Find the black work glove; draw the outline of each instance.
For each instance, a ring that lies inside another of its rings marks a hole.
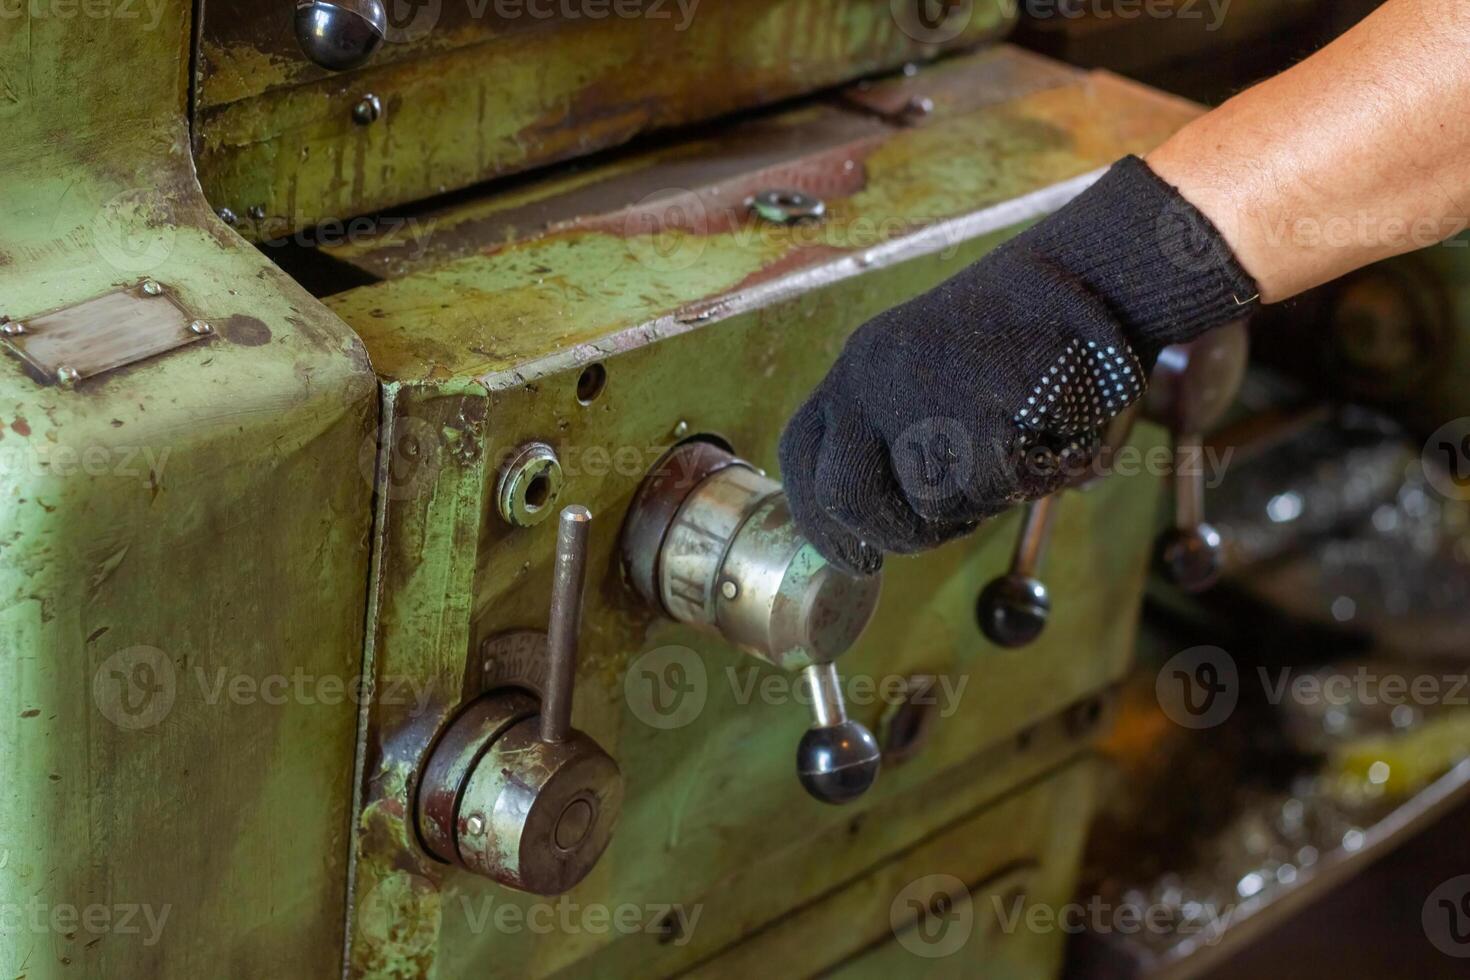
[[[881,568],[883,552],[910,553],[931,548],[970,531],[979,522],[1019,502],[1055,492],[1092,459],[1104,425],[1141,395],[1158,351],[1250,313],[1259,292],[1210,221],[1134,156],[1121,161],[1072,203],[933,290],[876,317],[855,331],[832,370],[790,421],[779,446],[783,478],[795,518],[805,534],[831,562],[866,575]]]

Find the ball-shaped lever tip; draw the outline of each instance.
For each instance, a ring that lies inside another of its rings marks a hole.
[[[1223,570],[1224,549],[1221,535],[1211,524],[1201,523],[1191,528],[1175,529],[1166,532],[1161,538],[1159,548],[1159,559],[1166,577],[1170,582],[1191,593],[1205,592],[1217,583]]]
[[[880,768],[881,750],[873,734],[858,722],[847,720],[831,726],[809,728],[801,739],[797,751],[797,773],[804,788],[814,799],[831,804],[845,804],[863,795],[874,784]]]
[[[1013,649],[1027,646],[1034,642],[1044,630],[1049,618],[1051,607],[1048,590],[1041,582],[1031,577],[1015,574],[1009,574],[991,581],[981,593],[977,605],[977,614],[982,631],[993,642],[1002,647]]]
[[[359,67],[366,63],[384,42],[388,27],[387,13],[383,0],[298,0],[295,9],[295,32],[302,51],[314,64],[331,71],[344,71]]]

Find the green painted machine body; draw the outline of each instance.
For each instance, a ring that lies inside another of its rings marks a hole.
[[[10,771],[0,801],[0,974],[19,977],[314,977],[745,976],[778,963],[787,975],[1045,977],[1060,968],[1060,936],[1006,927],[1005,903],[1068,899],[1094,790],[1087,747],[1128,660],[1160,494],[1156,478],[1112,476],[1065,496],[1043,575],[1055,598],[1054,620],[1033,648],[1002,652],[979,633],[975,597],[1009,560],[1019,522],[1013,514],[934,554],[891,561],[875,621],[842,663],[852,715],[893,744],[904,684],[932,677],[940,690],[922,741],[894,754],[873,791],[850,807],[824,807],[802,794],[791,760],[807,716],[793,679],[646,607],[624,580],[617,538],[635,489],[664,451],[689,435],[716,437],[774,476],[780,427],[862,320],[936,283],[1061,202],[1116,157],[1152,147],[1196,110],[1123,81],[998,47],[531,181],[462,193],[322,253],[376,281],[318,301],[215,215],[259,196],[355,213],[624,139],[636,130],[781,96],[895,64],[908,55],[850,2],[823,50],[830,72],[730,91],[696,108],[646,109],[577,145],[550,143],[413,167],[434,134],[402,107],[383,119],[372,180],[326,176],[309,144],[323,90],[359,91],[358,80],[285,67],[283,48],[192,23],[187,3],[169,2],[157,21],[32,16],[0,22],[0,312],[16,322],[151,280],[211,329],[205,339],[66,385],[0,355],[0,747]],[[514,528],[497,514],[496,491],[506,455],[531,440],[552,446],[566,475],[558,502],[586,504],[594,518],[573,721],[619,764],[625,801],[610,847],[589,876],[561,900],[523,895],[430,858],[413,824],[416,778],[434,739],[468,700],[511,679],[518,665],[493,662],[496,636],[546,626],[555,522]],[[455,76],[447,66],[501,42],[469,43],[472,24],[366,69],[387,103]],[[908,887],[942,873],[968,887],[969,942],[937,957]],[[797,189],[826,203],[818,223],[761,224],[743,202],[768,189]],[[697,711],[651,701],[660,655],[698,666],[704,677]],[[575,92],[586,78],[516,82],[506,75],[515,134],[550,110],[514,93]],[[561,904],[637,912],[613,926],[535,927]],[[724,70],[700,54],[670,91],[686,93]],[[281,132],[219,150],[217,134],[276,122]],[[771,46],[757,18],[719,28],[742,43]],[[1141,453],[1163,449],[1164,433],[1140,423],[1130,438]],[[645,83],[620,62],[601,66],[632,93]],[[191,91],[188,66],[197,35],[205,84]],[[606,373],[593,397],[578,384],[590,364]],[[441,113],[480,112],[445,95]],[[459,124],[494,135],[476,114]]]

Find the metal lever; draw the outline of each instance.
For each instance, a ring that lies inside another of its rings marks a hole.
[[[1204,519],[1204,476],[1201,464],[1202,438],[1229,408],[1241,386],[1248,360],[1249,338],[1244,321],[1219,327],[1190,342],[1163,349],[1154,368],[1146,404],[1149,417],[1169,428],[1174,438],[1175,525],[1160,537],[1157,556],[1166,579],[1190,592],[1203,592],[1217,583],[1223,568],[1223,542],[1220,533]]]
[[[314,64],[331,71],[344,71],[360,67],[370,59],[386,38],[388,25],[386,9],[383,0],[297,0],[295,7],[295,34],[303,52]]]
[[[570,726],[586,571],[591,513],[576,504],[561,511],[555,556],[549,625],[545,640],[545,677],[540,701],[518,686],[495,689],[467,705],[431,749],[419,783],[416,810],[421,840],[437,858],[516,889],[544,895],[562,894],[587,876],[606,848],[621,806],[622,780],[618,766],[590,736]]]
[[[1028,503],[1009,572],[989,583],[982,592],[977,605],[977,613],[982,630],[988,638],[1004,648],[1020,648],[1033,643],[1045,629],[1051,608],[1048,590],[1036,576],[1050,538],[1060,497],[1060,492]]]
[[[1175,526],[1160,537],[1159,560],[1165,576],[1174,584],[1190,592],[1204,592],[1217,583],[1223,569],[1223,541],[1219,532],[1204,518],[1204,475],[1201,465],[1202,440],[1198,434],[1176,434],[1173,482],[1175,498]]]
[[[565,741],[570,728],[576,658],[580,632],[591,518],[590,510],[580,505],[571,505],[561,510],[556,546],[547,641],[547,671],[540,723],[540,740],[553,745]]]

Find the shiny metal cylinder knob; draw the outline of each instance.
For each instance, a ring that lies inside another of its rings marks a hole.
[[[300,0],[295,4],[294,27],[298,42],[304,54],[315,64],[330,71],[345,71],[365,65],[381,46],[387,34],[388,22],[384,0]]]
[[[784,669],[793,670],[835,659],[855,643],[876,609],[881,580],[851,576],[830,565],[798,531],[779,484],[716,446],[697,442],[678,447],[647,482],[635,502],[623,542],[633,581],[646,598],[678,621],[708,628],[742,650]]]

